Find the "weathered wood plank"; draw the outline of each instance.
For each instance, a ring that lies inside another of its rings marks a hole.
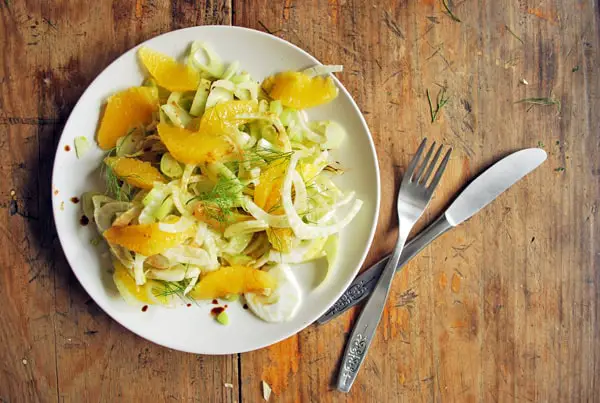
[[[545,145],[550,161],[469,222],[445,235],[414,260],[396,280],[381,328],[350,396],[331,392],[344,342],[354,314],[322,327],[314,327],[271,348],[242,356],[243,399],[253,402],[260,397],[256,386],[262,378],[271,383],[282,401],[308,400],[405,401],[550,401],[589,400],[598,389],[594,367],[597,362],[597,252],[597,200],[600,192],[597,174],[598,129],[600,120],[589,111],[597,110],[599,84],[598,69],[598,34],[597,5],[581,2],[547,2],[542,5],[525,2],[449,2],[460,22],[452,21],[438,1],[419,2],[360,2],[316,1],[304,8],[297,2],[243,4],[235,13],[234,23],[272,32],[302,47],[326,63],[345,64],[341,79],[356,99],[371,128],[381,161],[383,195],[378,231],[367,264],[372,263],[392,246],[395,223],[392,215],[398,167],[404,167],[424,135],[454,146],[454,156],[426,219],[432,219],[462,185],[496,159],[516,149]],[[446,87],[451,100],[432,125],[425,90],[436,96],[440,85]],[[519,104],[514,102],[528,97],[550,97],[560,100],[563,108]]]
[[[109,318],[92,302],[74,277],[61,252],[52,220],[50,175],[57,142],[68,114],[87,85],[116,57],[139,42],[173,29],[206,23],[228,25],[231,21],[230,1],[211,1],[201,7],[191,4],[140,0],[136,2],[50,3],[6,1],[0,6],[2,41],[6,52],[0,67],[0,148],[4,155],[0,167],[4,179],[0,181],[1,208],[0,215],[1,296],[4,303],[0,311],[3,324],[0,331],[0,401],[171,401],[230,402],[238,400],[238,356],[205,357],[176,352],[150,343],[127,331]],[[223,387],[224,382],[235,384],[234,390]],[[65,195],[65,204],[72,195]]]

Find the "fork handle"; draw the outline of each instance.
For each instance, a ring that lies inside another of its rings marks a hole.
[[[340,315],[352,307],[356,305],[372,293],[381,274],[391,255],[387,255],[362,273],[354,280],[342,295],[329,310],[324,313],[316,322],[320,325],[326,323]],[[421,232],[410,240],[405,246],[402,252],[396,271],[400,271],[402,267],[435,239],[453,227],[448,221],[443,213],[437,219]]]
[[[400,259],[402,251],[407,240],[409,231],[412,226],[401,222],[400,224],[398,240],[392,256],[389,260],[382,273],[372,294],[356,322],[346,345],[346,348],[342,360],[337,386],[338,390],[348,393],[366,356],[367,351],[371,343],[382,315],[385,306],[397,265]]]

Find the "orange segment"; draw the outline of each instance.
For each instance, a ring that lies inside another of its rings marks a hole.
[[[258,185],[256,185],[254,195],[254,202],[270,214],[279,215],[284,214],[281,198],[281,190],[284,178],[288,165],[288,160],[277,161],[261,172]],[[294,236],[293,231],[289,228],[269,228],[266,232],[269,242],[275,250],[282,252],[289,252],[292,247]]]
[[[113,280],[122,297],[129,303],[134,303],[139,302],[147,304],[153,304],[157,301],[164,304],[168,303],[169,296],[160,296],[160,293],[164,291],[165,286],[160,283],[153,280],[149,280],[143,285],[137,285],[134,278],[130,274],[126,268],[116,259],[113,263],[115,271],[113,275]]]
[[[272,214],[283,214],[283,210],[281,204],[281,189],[288,164],[288,160],[283,160],[279,161],[276,161],[265,170],[261,172],[259,179],[259,184],[255,186],[254,201],[259,207]]]
[[[280,73],[269,77],[263,81],[262,87],[268,94],[273,99],[281,101],[282,105],[297,109],[304,109],[328,103],[337,97],[338,91],[331,77],[324,77],[320,76],[312,77],[302,73],[289,71]]]
[[[177,62],[175,59],[146,47],[141,47],[138,51],[138,55],[142,63],[156,81],[158,85],[172,91],[196,91],[200,81],[199,73],[185,65]]]
[[[249,119],[237,118],[236,115],[255,113],[258,109],[258,104],[254,101],[230,101],[226,102],[220,103],[208,109],[202,117],[199,128],[199,132],[207,133],[215,135],[228,133],[230,129],[248,122]]]
[[[105,231],[103,235],[107,241],[124,247],[130,250],[143,255],[148,256],[161,253],[168,249],[179,245],[187,239],[194,236],[195,230],[193,226],[185,232],[179,233],[172,233],[161,231],[158,223],[146,224],[133,225],[122,227],[112,227]]]
[[[128,302],[134,300],[148,304],[152,304],[150,297],[148,288],[151,284],[147,283],[141,286],[137,285],[134,279],[123,265],[118,260],[113,261],[115,271],[113,275],[113,280],[120,293]]]
[[[126,135],[128,131],[132,128],[151,123],[153,117],[153,113],[158,110],[158,92],[157,88],[145,87],[133,87],[115,94],[108,98],[107,104],[100,125],[97,136],[97,140],[100,147],[105,150],[115,147],[117,139]]]
[[[200,121],[197,132],[162,123],[158,125],[158,132],[161,139],[173,157],[180,162],[188,164],[196,164],[221,160],[226,156],[235,152],[235,147],[229,136],[230,131],[249,120],[236,117],[241,114],[257,112],[258,104],[253,101],[229,101],[217,105],[207,110]]]
[[[224,297],[231,294],[240,294],[248,292],[263,293],[267,293],[276,287],[276,282],[272,275],[267,272],[240,265],[233,265],[235,266],[223,267],[216,271],[206,273],[188,295],[195,299],[211,299]]]
[[[255,203],[260,207],[271,214],[278,215],[283,215],[284,211],[281,200],[281,189],[283,184],[283,180],[288,166],[288,160],[277,161],[262,172],[259,179],[259,184],[255,186],[254,199]],[[269,242],[274,250],[286,253],[291,251],[295,237],[293,231],[289,228],[268,228],[266,232]]]
[[[144,189],[152,189],[155,182],[165,183],[165,179],[159,171],[148,162],[142,161],[134,158],[120,157],[107,157],[104,161],[114,172],[118,177],[132,186]]]
[[[284,178],[288,165],[288,160],[276,162],[261,173],[258,185],[256,185],[254,195],[254,200],[257,205],[271,214],[278,215],[283,215],[284,211],[281,200],[281,190]],[[290,228],[269,228],[266,232],[269,242],[275,250],[282,252],[290,252],[293,246],[294,234]]]
[[[182,128],[175,127],[164,123],[160,123],[157,128],[160,137],[170,153],[177,161],[188,164],[197,164],[207,162],[214,162],[223,159],[224,156],[231,154],[235,151],[235,147],[228,137],[222,136],[215,136],[207,133],[199,132],[195,132]]]

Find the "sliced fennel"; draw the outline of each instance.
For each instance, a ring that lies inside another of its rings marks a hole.
[[[183,173],[183,169],[180,163],[176,159],[172,157],[170,153],[165,153],[162,157],[160,163],[160,169],[163,174],[171,178],[177,178],[181,177]]]
[[[117,216],[112,223],[112,226],[118,226],[120,227],[129,225],[133,221],[137,219],[141,211],[141,206],[134,205],[126,211],[121,213],[117,213]]]
[[[210,91],[205,104],[206,109],[210,108],[220,103],[221,103],[233,100],[234,96],[235,86],[232,82],[225,80],[220,80],[215,82],[211,86]]]
[[[293,172],[295,171],[299,157],[299,153],[295,153],[291,158],[285,177],[282,189],[282,204],[291,227],[296,235],[299,239],[311,239],[329,236],[338,232],[352,221],[362,206],[362,201],[356,199],[350,210],[343,219],[334,224],[328,225],[312,225],[304,223],[293,205],[291,192]]]
[[[321,122],[317,122],[312,125],[312,130],[323,135],[325,139],[325,141],[319,145],[323,150],[328,149],[339,149],[343,143],[346,137],[346,132],[344,128],[338,123],[334,121],[323,121]]]
[[[174,204],[173,199],[171,195],[168,195],[163,201],[160,206],[153,213],[153,217],[157,220],[162,220],[169,215],[172,211],[174,207]]]
[[[314,131],[309,127],[306,114],[304,111],[296,111],[295,121],[297,124],[302,135],[308,140],[315,143],[321,144],[326,142],[327,138],[322,134]]]
[[[287,217],[284,215],[273,215],[266,212],[257,205],[254,202],[251,198],[245,196],[244,203],[244,207],[257,221],[261,221],[267,224],[268,227],[279,228],[289,228],[290,226]]]
[[[175,185],[171,184],[169,186],[171,191],[174,204],[178,212],[183,216],[187,217],[191,217],[192,213],[187,206],[189,201],[194,197],[185,191],[183,191]]]
[[[329,237],[326,242],[323,248],[327,261],[328,266],[327,271],[321,283],[323,284],[334,274],[333,268],[335,267],[335,263],[339,250],[339,244],[340,242],[338,234],[334,234]]]
[[[108,243],[109,248],[114,257],[126,268],[132,270],[134,265],[134,260],[133,256],[131,252],[125,248],[119,245]]]
[[[330,220],[330,219],[334,217],[333,211],[338,208],[346,205],[350,203],[355,197],[355,192],[350,192],[342,198],[337,201],[332,205],[332,209],[327,212],[320,220],[320,222],[326,222]]]
[[[270,112],[278,116],[280,116],[283,111],[283,107],[281,101],[277,100],[273,100],[275,101],[271,101],[269,105],[269,112]]]
[[[97,192],[84,192],[81,197],[81,204],[84,215],[93,220],[95,212],[95,205],[93,201],[93,196],[99,196],[106,197],[101,194]]]
[[[174,263],[185,264],[190,264],[201,267],[211,267],[211,260],[207,251],[201,248],[182,245],[184,246],[178,246],[167,250],[162,254]]]
[[[242,253],[250,243],[254,233],[250,232],[248,233],[242,233],[231,237],[226,241],[220,237],[215,237],[216,244],[220,251],[225,254],[230,255],[237,255]]]
[[[148,278],[161,280],[165,281],[174,282],[181,281],[185,279],[186,271],[186,267],[180,263],[176,265],[164,270],[152,269],[148,271],[147,276]]]
[[[180,92],[172,92],[169,96],[167,100],[166,104],[177,106],[185,111],[189,111],[194,98],[190,94],[192,93]]]
[[[135,129],[130,130],[129,133],[124,136],[119,138],[116,143],[115,150],[117,156],[126,156],[135,154],[138,150],[142,144],[144,140],[144,135],[142,131],[134,128]]]
[[[236,85],[234,90],[234,94],[238,99],[243,100],[257,100],[259,92],[259,83],[250,81],[246,81],[248,82],[243,82]]]
[[[77,159],[82,158],[89,150],[91,146],[87,138],[83,136],[79,136],[74,139],[74,143]]]
[[[300,287],[290,267],[284,264],[280,264],[265,269],[274,276],[277,282],[278,286],[271,295],[267,296],[251,293],[246,293],[245,297],[249,307],[260,318],[268,322],[281,322],[289,320],[294,317],[301,304],[302,299],[302,295]]]
[[[229,80],[235,75],[236,75],[239,69],[240,65],[239,61],[236,60],[229,65],[223,74],[222,77],[223,80]]]
[[[292,251],[288,253],[281,253],[271,249],[268,260],[271,262],[291,264],[296,263],[302,263],[320,258],[325,256],[324,247],[328,238],[317,238],[306,241],[303,241],[300,246],[297,247]]]
[[[118,213],[123,213],[129,210],[133,206],[128,202],[120,202],[112,201],[112,199],[108,198],[111,201],[105,202],[101,201],[104,196],[93,196],[94,206],[94,220],[100,233],[102,233],[112,226],[112,224]]]
[[[200,116],[204,113],[211,85],[210,81],[205,79],[201,79],[199,85],[192,102],[189,113],[193,116]]]
[[[184,216],[180,216],[178,220],[172,223],[168,223],[162,222],[159,223],[159,229],[164,232],[175,233],[188,231],[187,230],[194,225],[194,220],[191,219]]]
[[[216,241],[217,235],[212,233],[211,230],[207,230],[204,241],[204,247],[208,254],[209,259],[209,263],[203,269],[207,271],[217,270],[219,267],[219,263],[218,259],[219,251],[216,245]]]
[[[184,296],[188,294],[191,291],[198,281],[200,276],[200,269],[196,267],[193,267],[193,270],[188,269],[188,273],[186,274],[186,278],[189,278],[190,280],[188,284],[184,290],[183,293]],[[193,272],[193,274],[190,273]]]
[[[188,112],[176,104],[166,104],[161,106],[161,109],[173,124],[179,127],[184,128],[191,122],[192,118],[188,113]]]
[[[340,72],[344,70],[342,65],[317,65],[310,68],[304,70],[303,73],[310,76],[317,76]]]
[[[140,254],[136,254],[134,260],[133,268],[135,281],[137,285],[142,285],[146,283],[146,277],[144,271],[144,262],[146,258],[147,257]]]
[[[269,226],[265,221],[259,220],[253,220],[251,221],[245,221],[236,223],[229,226],[225,229],[224,235],[227,239],[238,235],[247,234],[258,232],[266,230]]]
[[[172,193],[172,189],[167,185],[156,183],[151,191],[143,198],[142,203],[144,206],[138,218],[139,224],[148,224],[156,221],[156,213],[158,212],[166,198]]]
[[[186,164],[186,165],[182,173],[181,178],[180,188],[185,191],[190,181],[195,168],[195,165],[191,164]]]
[[[201,71],[214,78],[220,78],[223,74],[225,70],[224,64],[222,63],[221,59],[214,51],[210,45],[200,41],[192,42],[190,54],[188,61],[188,65]]]

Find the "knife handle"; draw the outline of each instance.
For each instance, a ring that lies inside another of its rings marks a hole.
[[[322,324],[326,323],[344,312],[361,301],[372,293],[383,270],[390,256],[388,255],[383,258],[358,276],[330,309],[317,319],[317,324]],[[396,272],[400,271],[402,267],[430,243],[438,237],[453,227],[448,221],[443,213],[435,221],[408,242],[405,246],[400,257]]]

